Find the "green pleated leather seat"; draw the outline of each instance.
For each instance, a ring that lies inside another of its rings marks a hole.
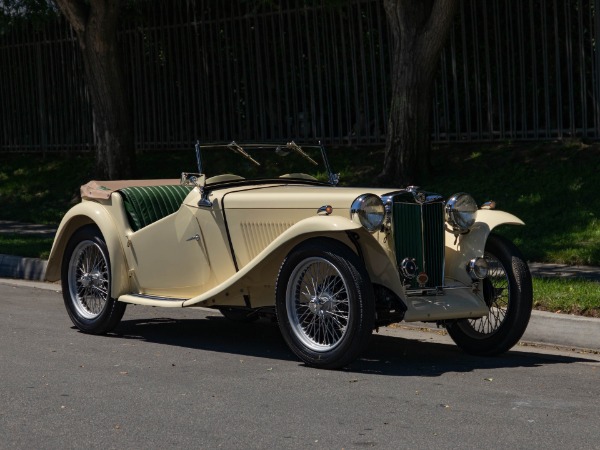
[[[193,188],[192,186],[172,185],[157,186],[129,187],[118,190],[123,198],[126,212],[132,230],[136,231],[177,211],[185,198]]]

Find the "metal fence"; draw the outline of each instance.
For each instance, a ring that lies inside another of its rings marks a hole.
[[[61,20],[60,24],[39,29],[29,28],[16,31],[0,36],[0,151],[56,151],[85,150],[91,148],[93,142],[92,123],[92,115],[84,84],[79,49],[69,28]]]
[[[512,0],[481,1],[473,0],[460,2],[460,11],[441,59],[441,69],[436,85],[436,98],[434,104],[434,138],[438,140],[463,141],[503,139],[541,139],[575,137],[600,139],[600,54],[596,45],[600,36],[599,0]]]
[[[136,119],[136,139],[143,147],[189,146],[190,139],[199,136],[205,140],[298,138],[340,143],[346,142],[381,143],[385,127],[387,100],[385,76],[388,58],[385,42],[386,23],[381,8],[373,1],[352,1],[342,9],[301,5],[301,2],[290,2],[279,10],[251,10],[247,2],[200,2],[180,3],[177,9],[160,2],[149,2],[138,23],[124,35],[131,73],[136,111],[146,111]]]
[[[384,142],[389,98],[388,76],[390,61],[386,19],[379,0],[353,0],[340,7],[309,0],[280,0],[275,8],[268,2],[198,0],[183,0],[168,2],[137,2],[138,8],[127,13],[120,35],[134,114],[135,143],[138,149],[187,149],[198,137],[204,141],[233,140],[319,140],[336,145],[380,144]],[[597,13],[600,0],[463,0],[441,60],[435,88],[432,137],[436,141],[473,141],[571,138],[600,139],[600,56],[595,44],[600,36],[600,18]],[[89,150],[93,145],[92,114],[85,88],[78,46],[68,25],[62,19],[39,28],[19,28],[0,36],[0,152]]]

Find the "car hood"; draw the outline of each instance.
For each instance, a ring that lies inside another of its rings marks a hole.
[[[230,191],[223,196],[223,204],[225,209],[307,209],[318,208],[328,204],[334,208],[349,208],[354,199],[363,194],[370,193],[381,196],[394,190],[391,189],[371,188],[355,188],[326,186],[286,185],[284,186],[270,186],[245,188],[238,190]]]

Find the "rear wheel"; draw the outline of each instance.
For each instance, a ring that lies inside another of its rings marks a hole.
[[[301,244],[288,255],[281,267],[276,286],[276,308],[278,321],[281,332],[287,344],[296,355],[307,364],[318,367],[331,369],[342,368],[358,357],[368,344],[374,325],[374,301],[373,290],[361,260],[348,247],[332,239],[315,239]]]
[[[75,232],[67,244],[62,264],[61,280],[64,303],[72,322],[82,331],[93,334],[102,334],[113,330],[121,320],[127,305],[110,297],[111,287],[111,278],[109,254],[104,240],[99,230],[94,226],[86,226]]]
[[[465,319],[452,322],[447,324],[447,331],[456,344],[468,353],[479,355],[496,355],[507,351],[517,343],[524,333],[530,318],[532,306],[532,282],[530,273],[527,265],[519,251],[510,241],[500,236],[491,234],[486,242],[485,255],[489,268],[488,276],[481,283],[485,300],[489,308],[489,313],[485,316],[478,319]]]

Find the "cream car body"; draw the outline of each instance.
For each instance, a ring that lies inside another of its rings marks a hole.
[[[371,234],[350,219],[349,204],[366,190],[359,188],[301,186],[281,184],[264,186],[260,189],[230,188],[214,191],[210,198],[214,206],[209,209],[199,207],[200,191],[195,187],[186,198],[178,211],[136,232],[131,231],[120,194],[112,191],[108,199],[86,198],[67,213],[60,224],[48,265],[46,279],[51,282],[60,280],[60,264],[67,241],[74,230],[85,224],[97,224],[108,244],[113,281],[111,296],[124,302],[163,307],[220,306],[244,306],[259,307],[274,305],[274,284],[283,258],[298,243],[310,237],[331,237],[353,248],[349,233],[357,233],[371,281],[396,292],[407,304],[404,321],[440,320],[483,316],[489,311],[479,293],[456,290],[439,297],[409,299],[395,265],[391,237],[386,231]],[[476,232],[456,237],[449,229],[445,232],[446,285],[471,285],[473,281],[464,269],[472,258],[482,256],[487,237],[491,230],[501,224],[524,224],[517,217],[502,211],[480,210],[474,228]],[[318,214],[318,208],[329,204],[333,210],[332,215]],[[368,189],[374,195],[386,195],[390,189]],[[122,187],[141,184],[134,181],[122,183]],[[229,228],[231,247],[228,243],[225,217]]]
[[[395,320],[444,322],[459,319],[476,319],[490,314],[490,301],[486,301],[481,280],[475,278],[467,269],[471,261],[484,257],[489,233],[500,224],[524,224],[520,219],[508,213],[490,209],[479,209],[468,232],[458,232],[445,223],[442,275],[438,286],[427,287],[422,283],[418,286],[402,274],[396,241],[412,239],[397,226],[391,213],[397,194],[415,198],[422,192],[415,188],[399,190],[338,187],[287,176],[255,183],[230,180],[227,175],[207,180],[200,173],[201,182],[191,188],[176,210],[136,230],[124,202],[124,189],[136,185],[142,193],[147,186],[172,186],[176,180],[94,182],[82,187],[82,202],[71,209],[62,220],[49,259],[46,276],[49,281],[59,280],[69,269],[69,255],[65,253],[74,234],[88,224],[97,227],[106,246],[110,266],[109,297],[123,303],[168,307],[240,308],[246,311],[273,311],[276,306],[276,284],[285,259],[305,242],[315,238],[335,240],[355,254],[368,275],[368,281],[379,296],[386,292],[400,300],[401,308],[390,306],[379,319],[385,323]],[[352,202],[366,192],[386,201],[386,222],[370,233],[352,214]],[[98,274],[87,273],[82,287],[95,286]],[[84,288],[65,285],[63,279],[63,290]],[[319,314],[332,314],[317,307]]]

